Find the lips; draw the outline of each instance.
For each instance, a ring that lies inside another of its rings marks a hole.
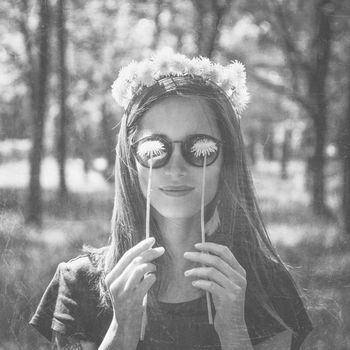
[[[160,188],[161,191],[167,195],[172,196],[183,196],[189,193],[194,190],[194,187],[184,185],[174,186],[170,185],[172,186],[165,186]]]

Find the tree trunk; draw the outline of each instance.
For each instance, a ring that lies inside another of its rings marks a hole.
[[[67,73],[66,66],[66,39],[65,16],[65,0],[58,0],[57,7],[58,7],[57,22],[57,33],[58,45],[59,65],[58,69],[59,75],[59,99],[60,113],[58,133],[57,144],[57,156],[59,168],[59,197],[64,199],[67,195],[66,172],[66,157],[67,149],[66,151],[67,141],[67,126],[68,122],[67,118],[66,99],[67,79],[66,78]]]
[[[155,5],[156,9],[155,12],[154,22],[156,29],[151,47],[151,49],[155,50],[158,46],[161,34],[161,30],[160,17],[162,10],[162,2],[161,0],[157,0],[156,2],[155,0]]]
[[[213,56],[214,51],[218,36],[220,33],[220,28],[222,20],[230,5],[231,1],[207,0],[192,0],[197,13],[196,29],[197,37],[197,54],[203,56],[210,58]]]
[[[201,46],[203,34],[203,20],[205,16],[204,3],[204,1],[198,0],[193,0],[193,4],[195,9],[195,38],[197,49],[197,55],[200,55],[201,51]]]
[[[276,156],[275,153],[275,138],[273,132],[271,132],[264,141],[263,143],[264,147],[263,150],[263,154],[265,159],[271,161],[275,160]]]
[[[49,59],[48,55],[49,47],[49,28],[50,24],[49,11],[49,4],[48,0],[40,0],[40,7],[39,40],[39,61],[37,93],[37,99],[33,116],[32,139],[32,146],[30,158],[30,174],[29,193],[27,201],[27,222],[35,224],[40,226],[42,222],[42,198],[40,181],[41,165],[43,150],[43,135],[45,118],[47,91],[48,69]]]
[[[281,160],[281,172],[280,174],[282,179],[287,179],[288,177],[288,165],[290,157],[291,137],[291,130],[285,130],[284,132],[284,136],[282,145]]]
[[[346,152],[343,156],[343,211],[344,229],[346,234],[350,236],[350,102],[347,113],[346,128],[346,133],[347,137],[345,139],[346,144],[345,149],[346,147]],[[349,90],[350,92],[350,87]]]
[[[312,206],[313,210],[316,215],[326,215],[328,211],[327,212],[325,201],[325,183],[324,179],[325,161],[325,152],[326,130],[326,123],[325,116],[318,115],[318,121],[315,125],[315,134],[316,138],[315,143],[315,149],[314,154],[312,158],[312,171],[313,175],[312,190],[313,197]]]
[[[314,17],[315,25],[315,32],[311,48],[311,62],[310,71],[308,76],[309,96],[309,100],[312,108],[311,117],[314,122],[315,130],[315,147],[312,162],[313,177],[312,204],[313,211],[317,215],[326,215],[330,214],[325,202],[325,183],[324,179],[325,157],[325,153],[327,126],[327,107],[326,82],[329,70],[329,65],[331,50],[331,44],[332,34],[330,18],[328,11],[332,5],[332,1],[326,0],[316,0]]]
[[[348,67],[348,102],[344,126],[342,129],[343,136],[342,138],[341,153],[343,164],[343,202],[342,200],[344,229],[345,233],[350,237],[350,67]],[[350,57],[350,47],[349,49],[349,59]]]

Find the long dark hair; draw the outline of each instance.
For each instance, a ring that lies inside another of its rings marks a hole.
[[[103,268],[105,275],[109,272],[125,252],[144,238],[145,216],[145,208],[146,204],[139,185],[135,162],[130,146],[138,126],[140,119],[149,108],[162,99],[175,95],[200,98],[208,104],[214,114],[223,142],[223,165],[219,190],[214,202],[218,204],[218,208],[221,224],[220,229],[209,239],[221,244],[224,244],[230,248],[239,262],[247,272],[247,297],[258,303],[263,309],[281,324],[289,329],[273,307],[266,288],[266,280],[271,273],[271,262],[281,267],[290,276],[283,263],[273,247],[267,234],[256,198],[249,169],[247,165],[240,125],[240,119],[225,93],[217,86],[201,79],[189,76],[163,78],[159,83],[144,89],[134,97],[121,121],[116,150],[115,181],[115,196],[110,243],[103,252]],[[162,237],[155,221],[151,217],[151,231],[156,239],[157,245],[162,245]],[[108,304],[108,294],[103,287],[102,277],[100,290],[102,303]],[[161,268],[158,272],[161,281]]]

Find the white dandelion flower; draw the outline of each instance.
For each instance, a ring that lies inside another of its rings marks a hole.
[[[148,141],[143,143],[138,147],[137,154],[141,157],[147,157],[151,158],[162,156],[165,152],[164,144],[161,142],[157,140],[151,140],[153,141]]]
[[[199,156],[205,157],[203,156],[208,156],[212,153],[217,151],[217,146],[215,142],[211,140],[205,139],[200,139],[202,140],[198,140],[193,146],[192,145],[191,152],[193,152],[196,157],[201,157]]]
[[[212,82],[221,88],[231,100],[234,109],[240,113],[244,110],[249,100],[249,96],[246,85],[246,72],[243,64],[237,61],[231,61],[229,65],[225,66],[212,63],[208,58],[198,57],[190,59],[183,55],[175,53],[171,48],[165,48],[151,57],[138,62],[134,61],[119,71],[118,77],[112,86],[112,94],[117,103],[126,108],[135,94],[139,93],[143,89],[151,86],[155,84],[162,78],[176,76],[198,76],[202,78],[204,82]]]

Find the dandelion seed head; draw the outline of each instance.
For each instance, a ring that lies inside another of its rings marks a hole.
[[[217,146],[215,142],[211,140],[210,140],[202,139],[204,140],[199,140],[192,146],[191,151],[192,152],[194,153],[196,157],[201,157],[199,156],[205,157],[203,156],[208,156],[212,153],[217,151]]]
[[[165,150],[163,143],[157,140],[151,140],[153,141],[148,141],[143,143],[138,147],[137,154],[141,157],[150,157],[148,158],[160,156],[164,154]]]

